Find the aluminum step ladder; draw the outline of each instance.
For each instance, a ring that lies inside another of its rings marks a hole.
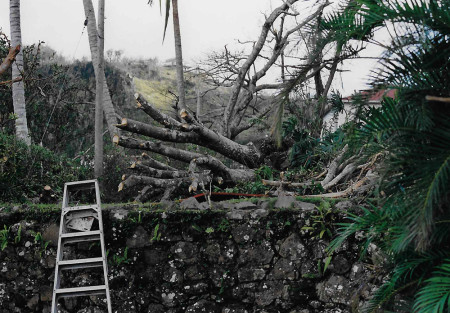
[[[64,190],[58,244],[55,268],[55,274],[51,313],[58,313],[58,299],[65,297],[72,297],[102,295],[106,296],[108,313],[112,313],[108,281],[107,259],[104,240],[103,225],[101,211],[101,206],[99,186],[97,180],[88,180],[65,183]],[[103,272],[104,284],[100,285],[69,288],[61,288],[61,275],[63,270],[74,270],[92,268],[94,267],[103,268]],[[64,260],[64,246],[68,244],[84,242],[89,242],[91,241],[100,243],[101,257],[68,260]],[[71,195],[86,190],[95,190],[95,204],[87,204],[71,206]],[[90,230],[95,219],[98,221],[98,230]]]

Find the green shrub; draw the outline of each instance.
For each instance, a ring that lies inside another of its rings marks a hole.
[[[84,180],[90,178],[90,169],[78,161],[74,161],[66,157],[58,155],[42,147],[34,145],[29,147],[14,137],[0,132],[0,201],[7,202],[25,202],[40,195],[45,185],[49,185],[57,196],[61,196],[64,183],[70,181]]]
[[[378,312],[382,309],[398,312],[398,300],[395,296],[400,292],[405,291],[401,298],[407,307],[406,312],[423,313],[439,313],[450,312],[450,233],[448,229],[450,221],[450,106],[443,99],[449,99],[450,69],[450,1],[377,1],[356,2],[355,11],[347,10],[340,15],[334,15],[327,18],[327,23],[335,29],[351,30],[360,36],[363,30],[370,32],[381,25],[392,23],[398,33],[387,47],[385,65],[372,82],[374,87],[389,88],[398,90],[396,99],[384,99],[381,107],[371,109],[361,116],[363,124],[355,134],[355,141],[361,146],[366,157],[378,153],[384,154],[383,167],[379,169],[381,176],[380,189],[384,195],[379,202],[362,208],[362,213],[357,215],[348,213],[348,222],[341,224],[340,235],[331,243],[330,252],[358,232],[365,234],[364,252],[371,243],[376,244],[386,256],[389,273],[362,312]],[[358,18],[354,20],[347,18],[354,13]]]

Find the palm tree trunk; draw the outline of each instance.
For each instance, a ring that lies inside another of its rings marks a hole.
[[[27,123],[24,84],[22,80],[12,83],[12,92],[14,112],[17,117],[15,121],[16,133],[16,137],[24,141],[28,145],[32,144],[29,135]],[[20,11],[20,0],[10,0],[10,18],[11,40],[11,45],[14,47],[21,44],[21,34]],[[24,67],[23,66],[23,55],[22,50],[18,53],[12,66],[12,79],[14,80],[16,77],[23,76]]]
[[[96,75],[96,97],[95,120],[95,147],[94,170],[94,174],[96,178],[102,177],[103,171],[103,93],[104,75]],[[99,0],[98,5],[98,69],[97,73],[104,73],[104,20],[105,0]]]
[[[84,9],[86,18],[88,22],[87,26],[89,43],[91,53],[91,57],[96,77],[101,75],[103,79],[103,108],[109,132],[111,139],[116,135],[120,134],[119,129],[115,126],[118,122],[114,108],[108,88],[106,83],[104,71],[100,71],[98,67],[98,35],[95,15],[93,5],[91,0],[83,0]]]
[[[177,82],[179,102],[179,109],[186,109],[185,96],[185,86],[183,72],[183,67],[182,48],[180,28],[179,22],[178,5],[178,0],[172,0],[173,12],[173,23],[174,29],[175,49],[176,65],[177,77]]]

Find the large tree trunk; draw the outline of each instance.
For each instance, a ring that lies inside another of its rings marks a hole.
[[[176,64],[177,82],[179,105],[179,109],[186,109],[185,92],[184,74],[183,73],[184,69],[183,67],[182,48],[180,26],[179,21],[178,4],[178,0],[172,0],[173,12],[173,25],[174,29],[175,49]]]
[[[96,75],[96,97],[95,120],[95,147],[94,170],[94,174],[96,178],[102,177],[103,171],[103,95],[104,75]],[[98,5],[98,69],[97,73],[104,73],[104,22],[105,0],[99,0]]]
[[[94,9],[91,0],[83,0],[83,2],[86,19],[88,21],[87,25],[89,44],[91,53],[91,57],[96,77],[100,75],[102,76],[103,84],[103,108],[109,132],[111,139],[116,135],[120,134],[120,131],[114,126],[117,122],[117,118],[106,81],[104,71],[99,71],[98,60],[98,34]]]
[[[32,144],[27,125],[25,97],[24,84],[23,80],[12,83],[12,91],[14,112],[17,117],[15,121],[16,133],[16,137],[24,141],[28,145]],[[11,40],[12,47],[21,46],[21,33],[20,10],[20,0],[10,0],[10,18]],[[16,55],[14,64],[12,64],[12,78],[13,82],[18,76],[23,77],[24,66],[23,61],[23,54],[21,49],[20,52]]]

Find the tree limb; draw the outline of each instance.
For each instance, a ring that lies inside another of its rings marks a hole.
[[[0,75],[2,75],[5,71],[9,69],[14,61],[17,55],[20,51],[21,47],[22,46],[18,45],[17,46],[13,48],[11,47],[8,54],[0,65]]]
[[[130,169],[138,170],[152,177],[157,178],[177,178],[188,177],[189,175],[190,174],[186,171],[178,170],[166,170],[156,169],[145,165],[140,161],[138,161],[133,163],[130,167]]]
[[[141,159],[142,164],[158,169],[167,170],[177,170],[177,169],[166,164],[153,159],[145,152],[141,154]]]
[[[181,183],[188,183],[191,179],[187,177],[183,178],[171,179],[161,179],[145,176],[131,175],[119,184],[118,190],[119,192],[126,188],[131,188],[139,184],[148,185],[152,186],[156,188],[166,188],[170,186],[176,186]]]

